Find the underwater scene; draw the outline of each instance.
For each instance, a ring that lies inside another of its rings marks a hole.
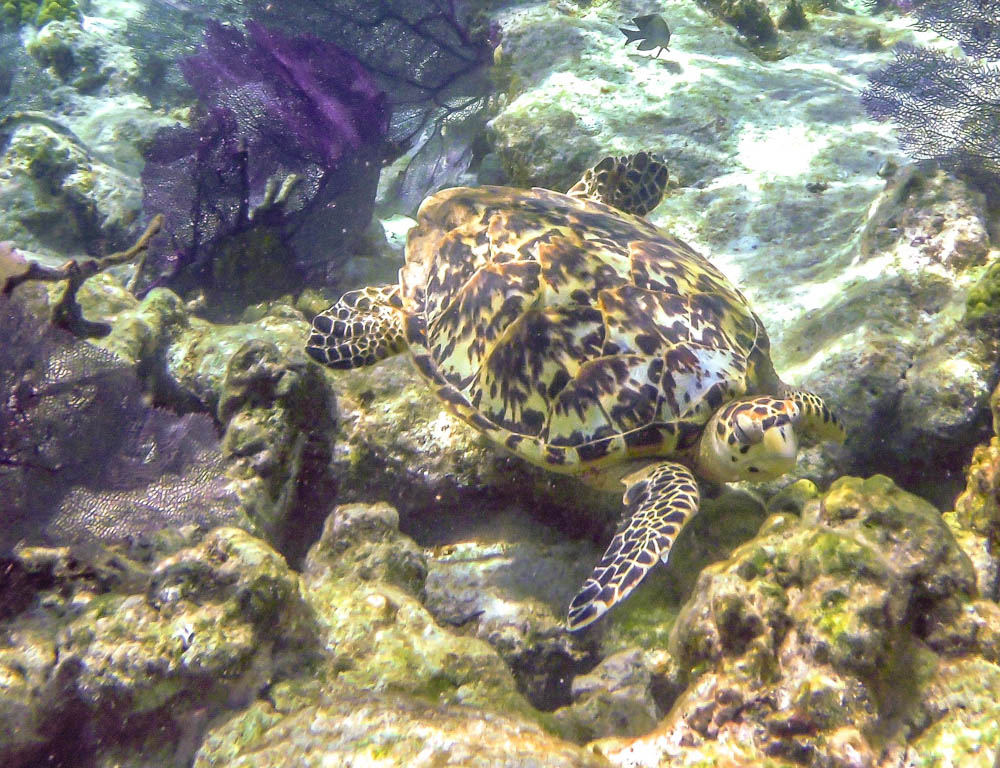
[[[692,768],[1000,768],[1000,0],[0,0],[0,767],[5,768]]]

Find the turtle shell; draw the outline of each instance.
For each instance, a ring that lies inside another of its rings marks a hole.
[[[546,190],[484,187],[447,189],[424,200],[408,239],[406,263],[400,274],[406,336],[415,364],[450,410],[513,451],[557,471],[576,472],[592,465],[650,456],[670,456],[692,445],[711,414],[723,403],[747,392],[750,353],[767,354],[767,336],[744,297],[712,264],[681,241],[664,235],[647,221],[601,203]]]

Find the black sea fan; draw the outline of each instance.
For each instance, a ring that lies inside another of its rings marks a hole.
[[[266,292],[245,297],[257,301],[299,282],[341,246],[345,235],[357,235],[369,218],[390,114],[385,95],[357,59],[336,45],[308,36],[289,37],[249,21],[246,33],[211,22],[200,52],[180,63],[184,76],[198,97],[199,107],[193,126],[162,129],[148,152],[143,178],[145,211],[164,214],[167,237],[152,245],[145,273],[160,276],[139,287],[166,284],[179,290],[200,287],[231,295],[243,289]],[[219,264],[228,257],[240,260],[237,264]]]
[[[245,524],[245,519],[223,473],[225,467],[212,419],[200,414],[178,415],[146,405],[139,382],[130,368],[111,353],[80,340],[26,310],[17,300],[0,296],[0,323],[5,335],[0,351],[0,556],[20,542],[60,544],[92,539],[109,541],[186,523],[213,524]]]
[[[862,93],[862,100],[869,115],[880,120],[893,120],[898,127],[901,146],[914,158],[938,160],[944,167],[976,175],[1000,176],[1000,66],[994,61],[1000,52],[1000,0],[977,2],[973,0],[934,0],[915,5],[919,26],[953,36],[969,55],[980,58],[961,59],[936,51],[910,45],[897,45],[894,62],[871,74],[869,87]]]

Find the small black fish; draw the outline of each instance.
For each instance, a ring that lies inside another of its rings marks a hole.
[[[671,35],[668,25],[660,14],[651,14],[635,17],[632,22],[639,28],[635,30],[624,28],[619,28],[626,36],[625,46],[639,39],[638,50],[651,50],[655,48],[659,49],[654,59],[658,57],[663,50],[669,50],[668,46]]]

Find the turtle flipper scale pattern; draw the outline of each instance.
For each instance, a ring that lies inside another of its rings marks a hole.
[[[606,157],[585,172],[582,178],[566,193],[571,196],[592,199],[637,216],[644,216],[659,204],[666,189],[668,178],[668,170],[665,162],[659,155],[644,151],[629,155]]]
[[[781,396],[795,403],[800,412],[798,423],[804,433],[820,441],[829,440],[842,444],[846,438],[846,430],[835,414],[820,396],[810,391],[785,386],[781,392]]]
[[[623,498],[627,513],[622,524],[593,573],[570,604],[567,624],[569,631],[577,631],[596,621],[631,592],[658,561],[666,562],[671,548],[682,527],[699,509],[699,492],[695,477],[689,469],[677,462],[661,462],[646,467],[622,480],[628,486]]]
[[[398,284],[372,286],[345,293],[340,300],[314,318],[305,351],[314,359],[334,369],[351,369],[370,365],[403,351],[407,346],[403,329],[402,303]]]

